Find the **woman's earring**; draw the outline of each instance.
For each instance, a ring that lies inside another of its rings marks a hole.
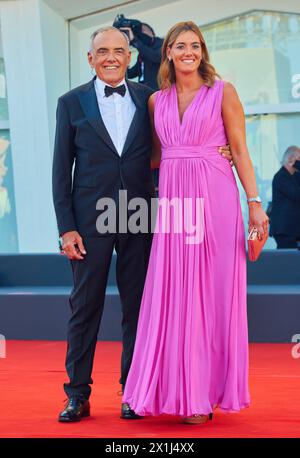
[[[172,60],[172,58],[170,57],[168,59],[170,63]]]

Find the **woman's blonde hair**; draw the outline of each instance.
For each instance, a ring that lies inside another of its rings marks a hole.
[[[209,55],[204,38],[198,26],[193,21],[187,21],[185,22],[180,22],[176,24],[170,29],[165,38],[162,48],[162,58],[158,76],[158,82],[161,89],[168,89],[175,81],[175,71],[173,62],[168,60],[167,53],[167,49],[172,47],[176,39],[182,32],[191,31],[197,35],[200,41],[202,52],[202,59],[198,70],[206,85],[210,87],[213,86],[216,77],[220,77],[213,66],[210,62]]]

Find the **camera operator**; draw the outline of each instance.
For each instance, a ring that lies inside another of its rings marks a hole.
[[[272,186],[273,190],[271,216],[270,221],[270,236],[273,236],[276,241],[278,249],[287,248],[300,248],[300,149],[296,146],[290,146],[284,153],[281,169],[274,175]]]
[[[127,19],[122,15],[119,15],[115,20],[113,25],[127,34],[130,42],[130,45],[134,47],[138,50],[138,56],[136,64],[131,68],[128,69],[127,74],[127,78],[132,79],[138,77],[138,81],[150,87],[154,90],[158,90],[157,76],[161,60],[161,50],[163,42],[163,39],[156,37],[153,29],[148,25],[137,20]]]

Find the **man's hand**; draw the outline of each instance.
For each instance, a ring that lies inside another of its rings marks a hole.
[[[120,30],[125,33],[126,33],[127,37],[128,36],[130,43],[134,40],[134,35],[132,29],[128,27],[123,27],[118,30]]]
[[[82,242],[82,239],[80,235],[77,231],[69,231],[71,232],[67,232],[62,235],[62,247],[63,253],[65,253],[70,260],[80,260],[84,259],[83,255],[87,253]]]
[[[231,166],[233,166],[233,157],[230,150],[230,145],[228,144],[229,145],[221,146],[218,150],[220,154],[228,160],[229,160]]]

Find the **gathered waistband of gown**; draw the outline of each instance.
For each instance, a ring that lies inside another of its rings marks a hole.
[[[192,146],[178,146],[162,147],[162,155],[161,160],[167,159],[198,158],[206,157],[214,155],[218,156],[222,158],[221,154],[218,151],[219,146],[204,146],[196,145]]]

